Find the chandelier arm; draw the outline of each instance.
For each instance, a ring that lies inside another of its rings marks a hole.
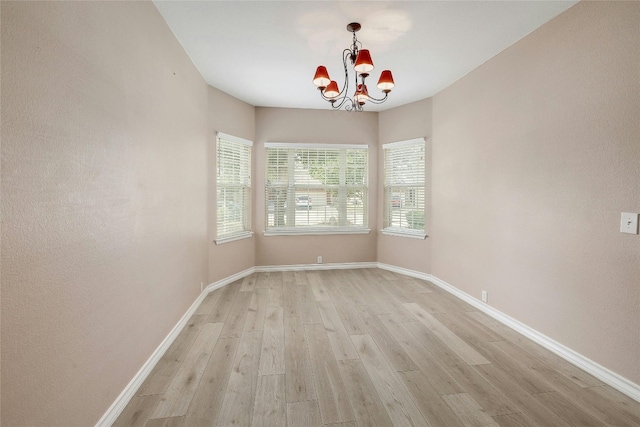
[[[350,97],[345,96],[342,100],[338,105],[336,105],[333,103],[332,102],[332,107],[334,110],[338,110],[342,108],[342,106],[346,104],[345,109],[350,110],[349,106],[350,107],[354,103]],[[349,101],[348,103],[346,102]]]
[[[388,97],[388,93],[385,93],[383,98],[377,99],[379,98],[374,98],[369,95],[368,100],[366,101],[370,102],[369,101],[374,104],[380,104],[386,101],[387,97]]]
[[[351,54],[351,50],[346,48],[343,52],[343,64],[345,75],[345,83],[342,89],[339,93],[335,98],[329,98],[324,95],[324,90],[320,91],[322,98],[327,101],[332,103],[332,107],[338,108],[340,107],[335,107],[335,103],[339,100],[341,100],[338,106],[342,106],[348,97],[347,96],[349,86],[348,75],[348,69],[347,60]]]
[[[324,95],[323,90],[321,93],[322,98],[331,103],[332,109],[337,110],[341,108],[345,103],[348,99],[353,105],[353,101],[347,96],[349,87],[347,59],[350,58],[351,52],[350,48],[343,51],[343,64],[345,75],[345,83],[342,89],[337,97],[333,99],[329,98]],[[340,102],[336,101],[340,100]]]
[[[345,92],[343,96],[335,98],[330,98],[326,97],[321,91],[321,97],[325,100],[331,103],[333,109],[340,109],[348,99],[352,103],[351,98],[347,97]],[[339,104],[337,101],[340,100]]]
[[[352,101],[352,103],[345,106],[345,110],[349,112],[360,112],[364,111],[363,107],[359,103],[355,102]]]
[[[327,101],[330,102],[333,109],[340,109],[347,99],[351,99],[347,97],[346,96],[346,95],[339,98],[332,99],[325,96],[321,93],[322,98]],[[338,104],[337,101],[340,100]]]

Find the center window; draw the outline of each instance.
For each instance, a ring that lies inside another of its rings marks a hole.
[[[343,145],[329,144],[323,145],[301,144],[266,143],[266,177],[265,196],[266,234],[358,233],[367,232],[368,206],[368,147],[364,145]]]

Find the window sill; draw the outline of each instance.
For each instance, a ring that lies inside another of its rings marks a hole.
[[[242,232],[244,233],[237,234],[230,236],[214,239],[214,242],[218,245],[235,241],[243,239],[252,237],[254,233],[252,232]]]
[[[358,234],[368,234],[371,230],[367,228],[343,227],[344,228],[336,227],[330,228],[300,228],[296,229],[292,228],[274,229],[268,230],[264,232],[264,236],[281,236],[304,235],[335,235]]]
[[[429,236],[423,231],[411,231],[403,229],[396,229],[389,228],[381,230],[381,234],[399,237],[404,237],[418,239],[422,240]]]

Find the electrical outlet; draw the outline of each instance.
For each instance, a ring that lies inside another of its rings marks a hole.
[[[488,301],[488,292],[484,290],[482,290],[482,296],[481,294],[482,302],[487,303]]]
[[[318,264],[322,264],[323,262],[323,258],[322,256],[318,256],[317,258],[317,262]]]

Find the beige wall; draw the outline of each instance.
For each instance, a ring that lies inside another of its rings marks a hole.
[[[432,232],[431,222],[431,170],[432,99],[423,100],[392,109],[379,113],[378,132],[379,136],[378,161],[379,180],[377,186],[379,197],[377,208],[379,214],[376,228],[377,232],[383,228],[384,166],[384,157],[382,145],[388,143],[422,137],[426,138],[425,157],[426,174],[425,179],[425,228],[427,236]],[[382,263],[426,273],[431,273],[431,241],[429,237],[423,240],[411,238],[386,235],[378,233],[377,250],[377,261]]]
[[[7,2],[3,1],[1,29],[2,51],[2,205],[2,424],[8,426],[87,426],[95,424],[195,300],[207,275],[207,86],[151,2]]]
[[[620,212],[640,212],[640,2],[581,2],[435,96],[433,100],[433,195],[432,274],[478,298],[484,288],[489,292],[490,305],[638,384],[640,376],[640,236],[619,233]]]
[[[216,234],[217,209],[211,208],[216,206],[216,130],[221,132],[254,141],[255,137],[255,107],[245,103],[209,85],[208,91],[209,97],[208,122],[209,196],[208,211],[209,229],[209,283],[213,283],[255,266],[255,238],[248,238],[217,245],[214,241]],[[260,189],[252,188],[254,193]],[[255,164],[251,165],[255,171]],[[253,159],[255,163],[255,154]]]
[[[255,163],[255,189],[254,230],[256,234],[256,265],[262,266],[304,264],[315,264],[318,255],[323,256],[323,263],[372,262],[376,261],[376,236],[375,225],[377,221],[376,209],[370,209],[369,222],[372,232],[364,235],[292,236],[271,236],[267,237],[263,235],[265,223],[264,215],[265,157],[264,142],[365,144],[369,144],[369,202],[374,208],[377,204],[376,184],[377,180],[377,113],[352,113],[338,111],[269,108],[256,108],[256,140],[254,157]]]

